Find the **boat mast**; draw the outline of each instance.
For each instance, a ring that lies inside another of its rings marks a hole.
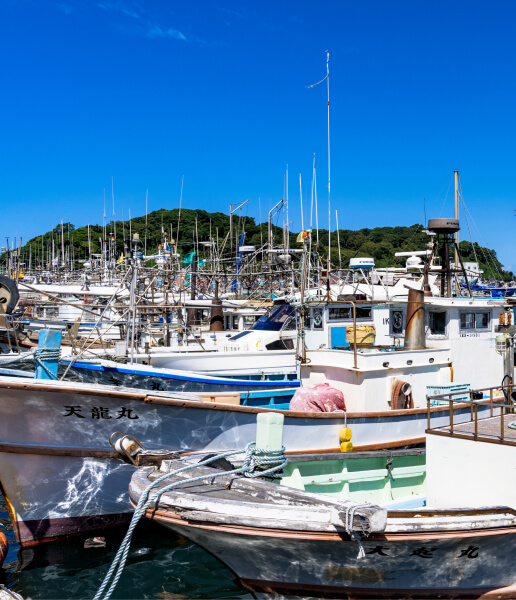
[[[286,170],[286,187],[285,191],[286,207],[286,227],[285,232],[286,238],[285,238],[287,254],[288,254],[289,250],[289,207],[288,184],[288,165],[287,163]]]
[[[146,191],[146,198],[145,219],[145,233],[144,252],[144,256],[148,255],[147,254],[147,237],[148,217],[148,188]]]
[[[304,231],[304,223],[303,204],[302,184],[301,171],[299,174],[300,195],[300,199],[301,219],[301,230]]]
[[[175,248],[175,252],[177,255],[178,251],[178,247],[180,231],[180,220],[181,216],[182,198],[183,193],[184,175],[182,176],[181,189],[179,206],[178,217],[178,221],[176,239]]]
[[[64,242],[64,235],[63,220],[61,220],[61,245],[62,263],[63,268],[65,264]]]
[[[457,170],[454,171],[455,205],[455,219],[459,220],[459,196],[458,189],[459,175]],[[455,233],[455,254],[454,252],[455,267],[456,271],[458,269],[459,261],[458,251],[459,237],[458,229]],[[457,276],[455,276],[455,282],[456,294],[459,295],[459,285]]]
[[[329,52],[327,49],[327,78],[326,76],[327,84],[327,130],[328,152],[328,213],[329,217],[328,224],[328,256],[327,260],[328,280],[330,279],[330,271],[331,249],[331,214],[330,191],[330,107],[329,84]]]
[[[112,178],[112,201],[113,209],[112,207],[113,212],[113,216],[114,236],[115,250],[114,254],[116,255],[116,218],[115,205],[114,192],[114,188],[113,175]]]
[[[315,87],[326,80],[327,82],[327,129],[328,151],[328,245],[327,268],[328,284],[330,280],[330,269],[331,247],[331,206],[330,197],[331,199],[330,190],[330,107],[329,84],[329,50],[326,50],[327,58],[327,74],[323,79],[315,84],[308,86],[310,88]]]

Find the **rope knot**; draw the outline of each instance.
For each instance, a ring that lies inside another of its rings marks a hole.
[[[280,478],[283,474],[283,467],[288,463],[284,454],[285,446],[277,450],[268,450],[257,447],[255,441],[246,445],[245,456],[240,472],[246,477],[263,477],[273,473]]]
[[[41,366],[50,378],[55,380],[58,378],[48,369],[47,364],[57,364],[59,363],[61,351],[60,348],[48,349],[50,348],[38,348],[35,352],[35,360],[37,365]]]

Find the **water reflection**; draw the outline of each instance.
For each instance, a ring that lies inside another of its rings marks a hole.
[[[234,583],[230,572],[213,557],[183,538],[172,533],[154,523],[146,521],[139,524],[135,531],[126,567],[112,598],[120,600],[153,599],[170,600],[211,598],[215,599],[248,600],[252,597]],[[106,540],[106,548],[84,548],[85,535],[22,550],[16,544],[4,502],[0,495],[0,527],[9,539],[10,550],[0,574],[0,582],[28,599],[80,600],[93,598],[118,549],[126,531],[126,527],[112,528],[102,533]]]

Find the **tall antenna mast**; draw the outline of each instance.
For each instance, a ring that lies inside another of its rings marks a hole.
[[[106,238],[106,211],[105,192],[105,187],[104,190],[104,204],[103,223],[103,240],[107,239]]]
[[[116,216],[115,207],[114,190],[113,175],[112,178],[112,196],[113,212],[113,216],[114,232],[115,244],[116,242]]]
[[[331,247],[331,213],[330,190],[330,107],[329,84],[329,50],[326,50],[327,58],[327,74],[323,79],[315,84],[308,86],[310,88],[315,87],[326,80],[327,82],[327,128],[328,150],[328,254],[327,261],[328,277],[329,279]]]
[[[300,199],[301,217],[301,230],[304,231],[304,225],[303,206],[303,201],[302,186],[301,171],[299,174],[300,195]]]
[[[64,235],[63,218],[61,221],[61,245],[62,263],[63,268],[65,264],[64,239]]]
[[[286,245],[287,253],[289,250],[289,206],[288,185],[288,165],[287,163],[286,170],[286,192],[285,196],[286,200]]]
[[[181,188],[180,199],[178,215],[178,219],[177,232],[176,237],[175,252],[178,253],[178,249],[177,251],[178,246],[180,231],[181,206],[182,206],[183,185],[184,183],[184,174],[182,177]]]
[[[146,190],[146,200],[145,219],[145,237],[144,252],[144,256],[148,255],[147,254],[147,230],[148,202],[148,190]]]

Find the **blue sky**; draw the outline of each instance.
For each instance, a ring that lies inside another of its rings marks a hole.
[[[268,209],[283,197],[285,169],[289,166],[290,217],[293,229],[300,229],[299,172],[309,198],[314,154],[316,155],[320,226],[327,227],[327,188],[326,87],[306,88],[326,75],[326,49],[330,49],[332,227],[337,208],[340,228],[410,225],[424,220],[424,204],[428,217],[453,215],[453,170],[458,168],[474,240],[496,249],[505,266],[515,268],[513,236],[516,187],[515,152],[515,2],[455,1],[290,1],[278,2],[111,0],[0,0],[1,92],[0,99],[0,242],[5,246],[5,236],[28,239],[55,226],[62,218],[78,226],[102,221],[104,187],[110,217],[113,176],[117,218],[144,214],[146,189],[149,194],[149,210],[177,207],[184,175],[183,207],[227,211],[230,203],[251,200],[243,213],[265,220]],[[467,237],[465,218],[461,237]]]

